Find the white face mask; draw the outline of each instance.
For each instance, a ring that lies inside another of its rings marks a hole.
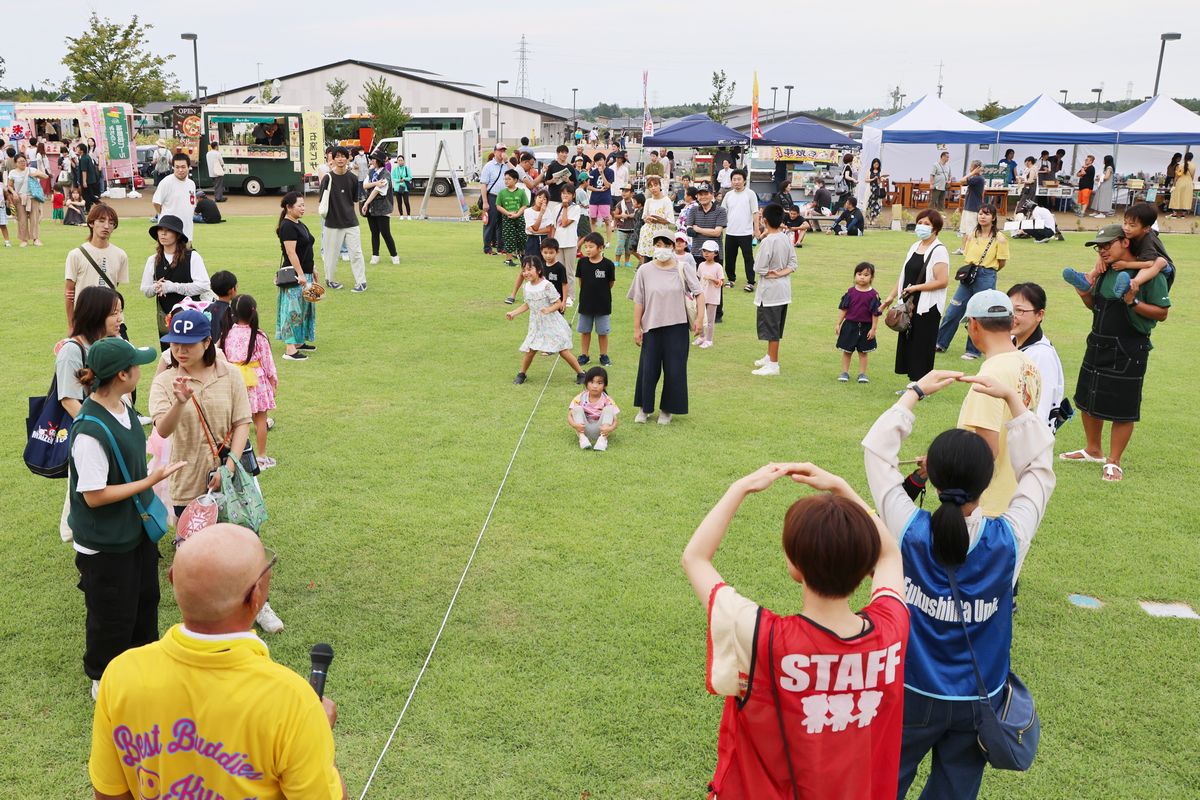
[[[654,249],[654,257],[656,261],[665,262],[670,260],[672,253],[670,249],[660,247]]]
[[[932,226],[925,224],[917,224],[914,229],[914,233],[919,240],[927,240],[932,234]]]

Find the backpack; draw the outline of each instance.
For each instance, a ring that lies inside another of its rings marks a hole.
[[[29,409],[27,419],[27,441],[23,456],[23,460],[30,471],[37,475],[48,478],[67,478],[70,451],[69,434],[73,420],[60,401],[57,390],[57,374],[54,374],[47,395],[28,397]],[[71,338],[71,343],[80,348],[81,355],[85,355],[81,344]]]

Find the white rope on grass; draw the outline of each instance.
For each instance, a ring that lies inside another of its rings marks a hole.
[[[390,747],[433,656],[442,634],[447,624],[458,597],[497,505],[522,444],[551,380],[556,366],[562,360],[560,356],[555,356],[545,382],[518,440],[488,512],[445,613],[422,666],[413,684],[396,722],[363,788],[359,800],[365,800],[369,789]]]

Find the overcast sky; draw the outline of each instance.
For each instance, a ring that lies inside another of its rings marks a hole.
[[[260,70],[263,79],[351,57],[428,70],[493,91],[497,79],[509,79],[505,92],[516,94],[518,43],[523,32],[529,43],[529,97],[570,108],[572,87],[578,87],[579,108],[603,102],[640,106],[642,69],[648,69],[650,105],[706,101],[713,69],[724,69],[737,84],[734,104],[750,103],[753,71],[758,69],[761,106],[771,105],[771,85],[794,84],[792,108],[890,108],[889,91],[898,84],[908,101],[937,90],[939,62],[944,62],[944,99],[956,108],[978,108],[990,97],[1009,107],[1021,104],[1044,91],[1078,101],[1103,84],[1105,99],[1124,99],[1130,90],[1135,100],[1152,93],[1161,31],[1182,32],[1184,40],[1168,43],[1160,92],[1173,96],[1200,97],[1200,13],[1194,0],[1131,3],[1126,0],[1010,0],[993,4],[876,0],[847,4],[853,15],[839,16],[839,4],[732,3],[727,0],[525,4],[475,0],[382,3],[331,23],[328,10],[351,7],[310,0],[265,3],[236,0],[153,4],[106,0],[102,7],[91,1],[56,5],[51,26],[35,36],[6,36],[0,53],[7,61],[6,87],[65,78],[58,37],[84,31],[91,9],[122,23],[135,13],[155,26],[148,34],[152,48],[177,57],[170,64],[185,91],[194,85],[191,46],[178,38],[185,30],[199,35],[200,83],[214,91],[255,82]],[[778,107],[785,107],[785,93],[781,88]],[[745,9],[740,19],[728,9]]]

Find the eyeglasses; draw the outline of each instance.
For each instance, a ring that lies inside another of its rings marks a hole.
[[[278,561],[278,554],[269,548],[264,548],[265,553],[270,556],[267,564],[255,580],[248,590],[244,598],[244,603],[248,605],[252,603],[252,597],[254,590],[263,577],[267,575]]]
[[[1035,309],[1031,308],[1027,308],[1015,306],[1014,305],[1013,310],[1014,315],[1021,315],[1035,313]]]

